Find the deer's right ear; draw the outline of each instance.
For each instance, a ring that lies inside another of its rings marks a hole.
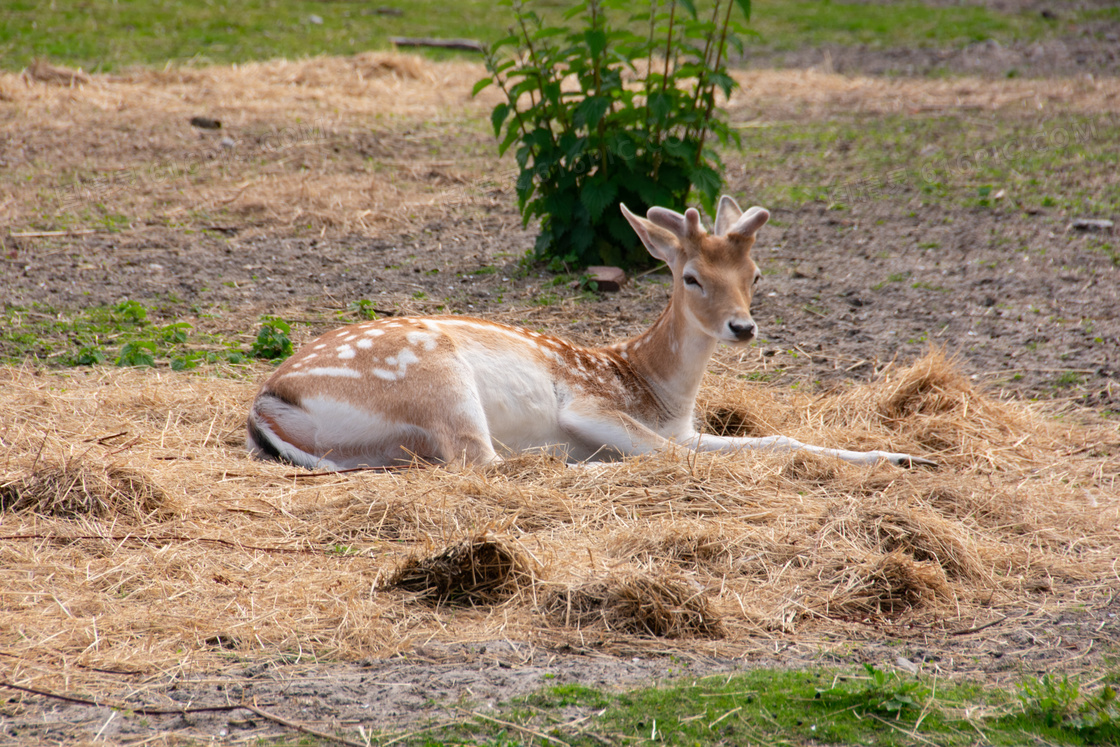
[[[672,267],[681,250],[680,241],[674,233],[646,219],[631,213],[623,203],[620,210],[633,228],[651,255]]]

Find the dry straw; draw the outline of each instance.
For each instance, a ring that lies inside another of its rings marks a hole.
[[[487,468],[309,476],[296,468],[250,460],[242,449],[244,417],[255,386],[248,381],[196,374],[109,370],[55,374],[8,368],[0,371],[0,594],[1,678],[29,686],[125,688],[103,670],[143,673],[152,684],[180,668],[217,670],[244,658],[351,659],[396,655],[422,643],[511,639],[616,653],[650,651],[735,655],[772,650],[775,636],[828,647],[853,636],[881,635],[902,622],[936,636],[989,620],[1007,611],[1093,603],[1120,590],[1115,559],[1120,555],[1120,442],[1115,427],[1078,426],[978,391],[937,353],[865,385],[817,397],[714,376],[705,381],[703,419],[758,433],[784,432],[803,440],[841,447],[877,447],[932,455],[943,465],[937,471],[865,468],[803,454],[694,455],[683,452],[599,467],[571,469],[547,457],[526,456]]]

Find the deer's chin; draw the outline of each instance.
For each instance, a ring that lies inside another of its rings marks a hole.
[[[756,334],[744,339],[722,336],[717,338],[720,343],[732,347],[744,347],[756,341],[757,337]]]

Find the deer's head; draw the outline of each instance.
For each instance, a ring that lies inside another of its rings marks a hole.
[[[652,207],[644,218],[634,215],[623,205],[621,210],[653,257],[666,262],[673,275],[673,303],[678,305],[694,325],[710,337],[727,344],[745,344],[755,338],[758,329],[749,312],[755,286],[761,274],[750,256],[756,233],[769,220],[769,212],[759,206],[743,212],[732,198],[725,195],[720,200],[715,223],[715,233],[709,234],[703,227],[697,210],[690,208],[683,214],[664,208]]]

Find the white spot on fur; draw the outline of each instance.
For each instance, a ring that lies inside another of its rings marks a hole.
[[[379,368],[372,371],[378,377],[386,380],[393,381],[404,378],[410,365],[418,363],[420,359],[411,349],[405,348],[400,351],[397,355],[385,358],[385,363],[391,367],[395,367],[395,371]]]
[[[417,330],[406,333],[406,339],[410,345],[422,345],[425,350],[430,351],[435,349],[437,344],[433,335],[427,332]]]
[[[628,351],[624,350],[622,350],[620,354],[620,355],[624,360],[628,360]]]
[[[312,348],[315,350],[319,350],[322,349],[326,347],[326,344],[322,343],[316,345]]]
[[[371,337],[379,337],[385,334],[385,331],[382,329],[369,329],[364,334]]]
[[[363,338],[358,340],[356,344],[358,348],[369,350],[373,345],[373,341],[368,338]]]
[[[336,348],[339,359],[350,359],[354,358],[356,354],[354,349],[347,343]]]

